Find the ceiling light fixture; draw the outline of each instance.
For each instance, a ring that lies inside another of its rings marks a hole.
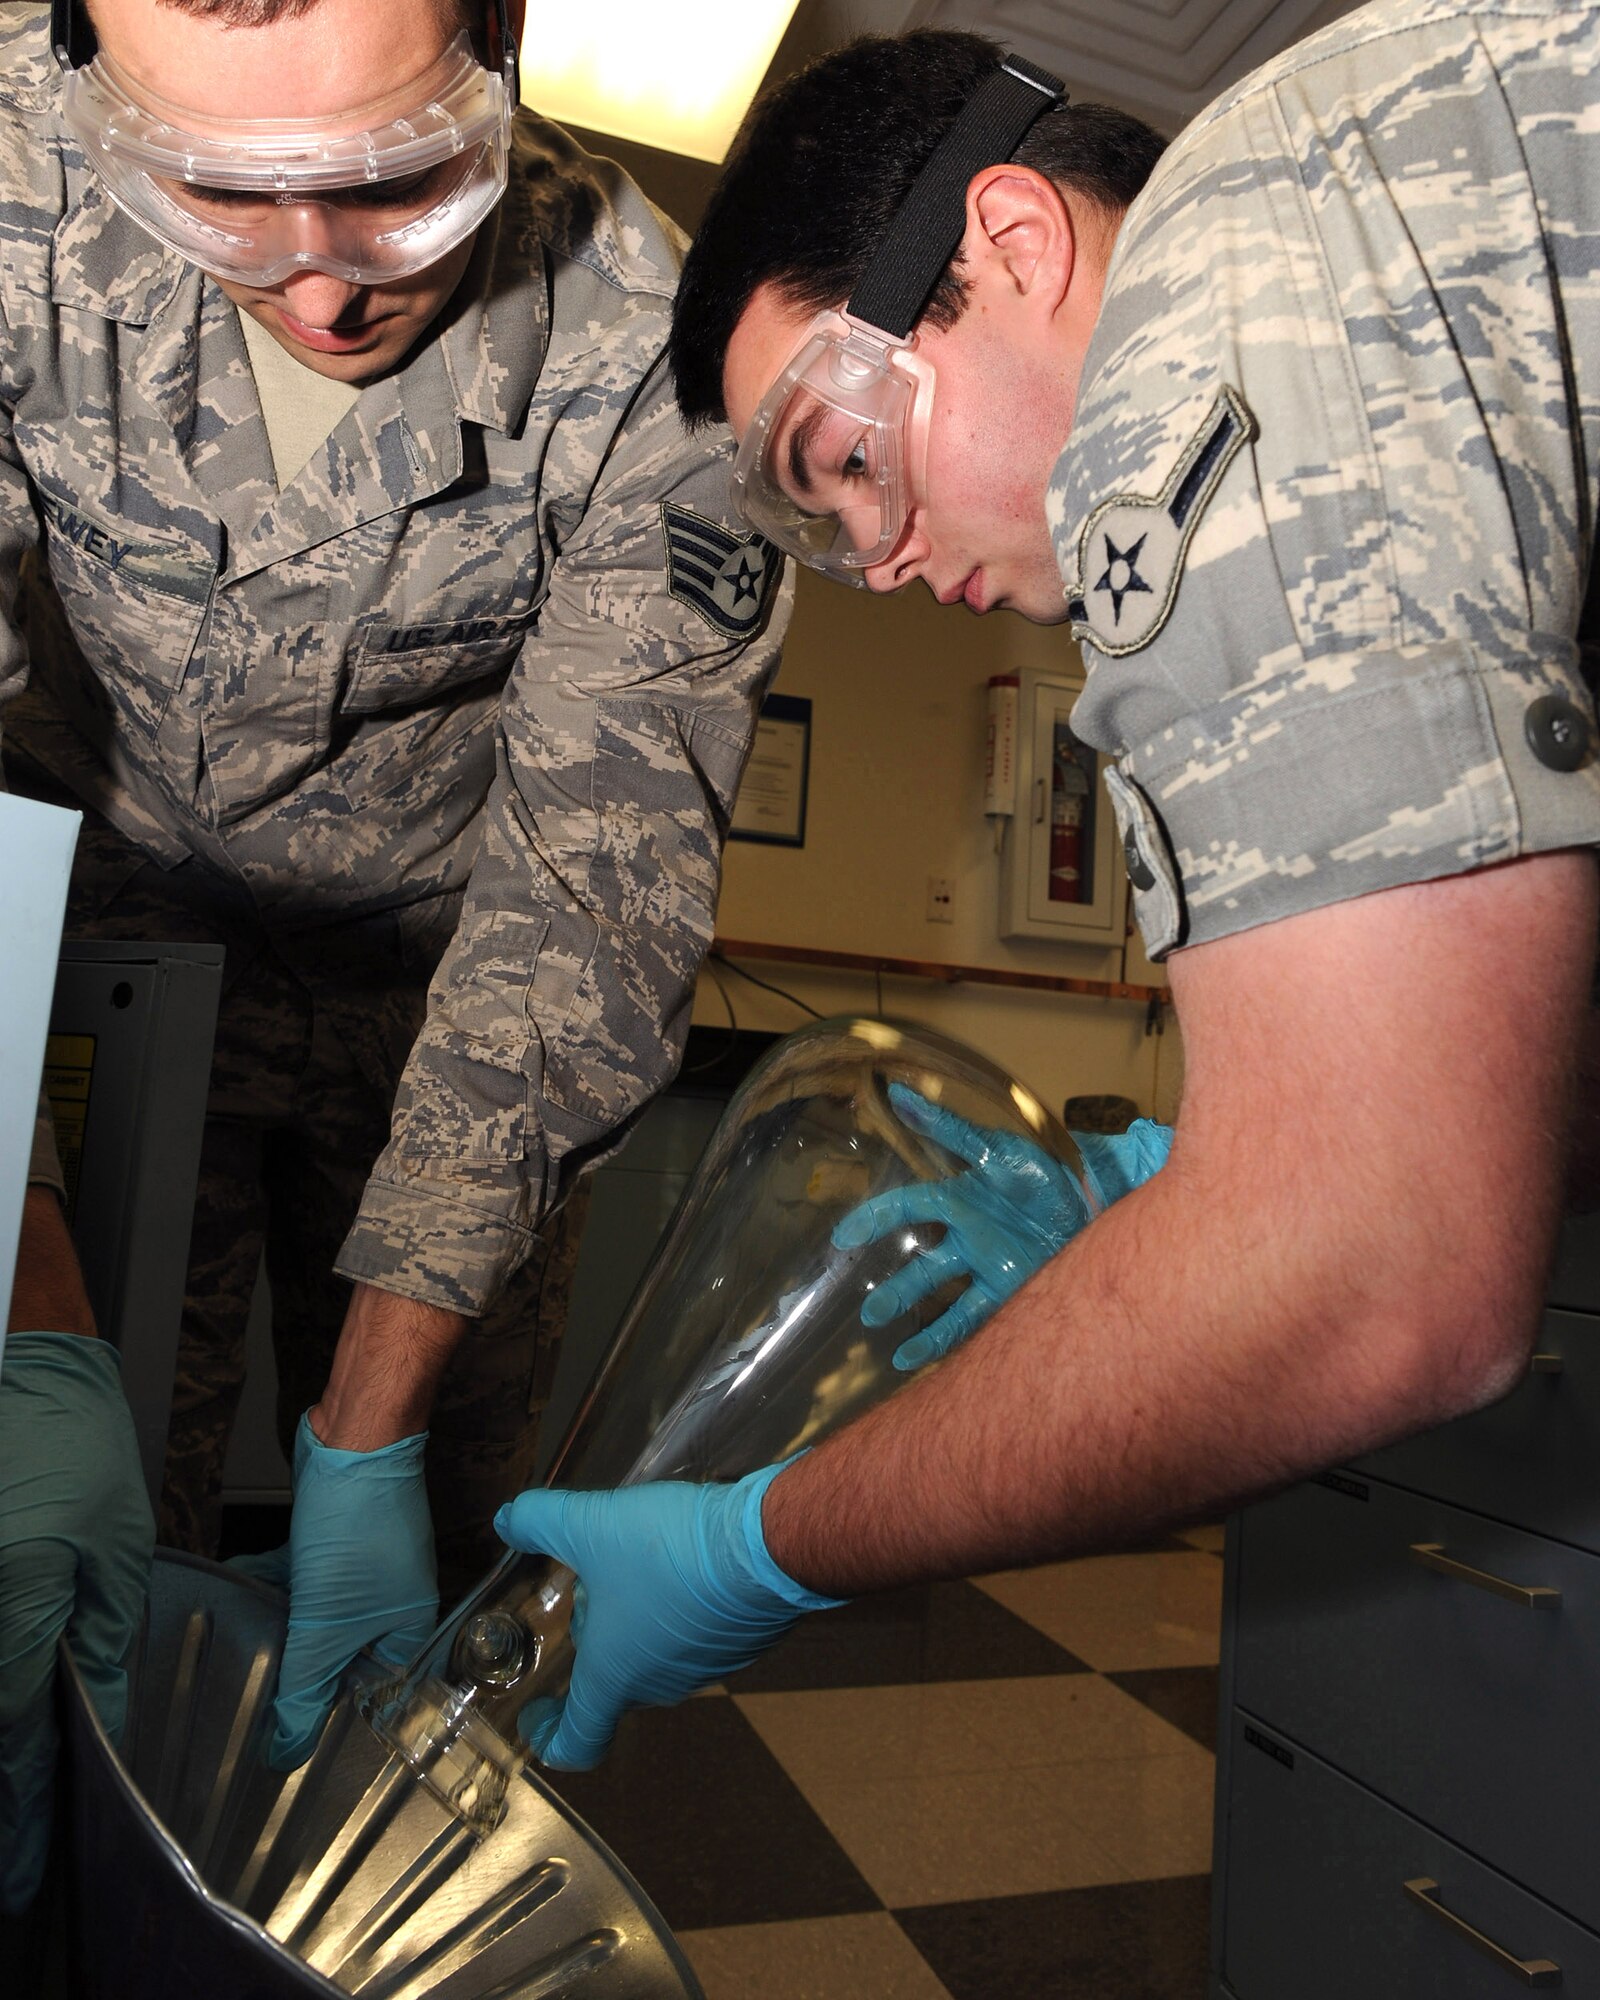
[[[721,163],[795,10],[798,0],[700,0],[689,10],[665,0],[609,0],[609,4],[579,2],[566,8],[540,8],[529,24],[521,54],[523,100],[548,117],[713,163]]]

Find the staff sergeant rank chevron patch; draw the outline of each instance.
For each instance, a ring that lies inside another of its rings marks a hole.
[[[745,638],[760,624],[783,567],[780,552],[757,533],[739,538],[719,524],[687,508],[668,502],[662,504],[670,594],[702,615],[716,629],[734,638]]]
[[[1236,389],[1223,388],[1158,496],[1120,495],[1100,504],[1088,517],[1079,540],[1078,583],[1068,590],[1068,613],[1074,637],[1109,655],[1127,655],[1149,644],[1165,625],[1174,606],[1190,541],[1206,506],[1238,451],[1257,434],[1254,419]]]

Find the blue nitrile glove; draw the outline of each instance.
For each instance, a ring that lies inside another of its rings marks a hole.
[[[1151,1178],[1165,1165],[1173,1145],[1174,1129],[1151,1120],[1138,1119],[1123,1134],[1071,1133],[1106,1207]]]
[[[295,1438],[290,1543],[262,1556],[236,1558],[233,1566],[290,1592],[290,1618],[279,1673],[274,1735],[267,1759],[276,1770],[293,1770],[311,1755],[337,1695],[345,1668],[365,1646],[384,1664],[405,1666],[426,1640],[437,1622],[438,1600],[432,1531],[423,1471],[426,1432],[367,1453],[324,1446],[303,1414]]]
[[[577,1573],[580,1581],[572,1629],[577,1651],[567,1695],[529,1702],[521,1717],[522,1733],[549,1769],[587,1770],[600,1761],[625,1710],[671,1704],[751,1663],[790,1628],[801,1613],[838,1604],[797,1584],[778,1567],[767,1550],[761,1524],[762,1499],[782,1464],[763,1468],[733,1484],[648,1483],[600,1493],[533,1488],[499,1510],[493,1525],[512,1548],[548,1554]]]
[[[1031,1140],[1008,1131],[981,1129],[901,1083],[889,1085],[889,1101],[902,1123],[971,1163],[969,1172],[946,1180],[913,1184],[870,1198],[837,1223],[831,1239],[838,1249],[862,1248],[903,1227],[939,1223],[945,1236],[868,1294],[860,1313],[864,1325],[888,1325],[950,1280],[966,1275],[970,1285],[937,1321],[900,1345],[893,1357],[895,1367],[909,1372],[959,1345],[1086,1224],[1090,1214],[1070,1171]],[[1171,1130],[1141,1119],[1124,1135],[1073,1134],[1105,1206],[1159,1170],[1171,1148]]]
[[[113,1742],[121,1736],[127,1701],[126,1659],[145,1606],[154,1533],[131,1417],[123,1395],[117,1353],[102,1340],[57,1332],[23,1332],[8,1336],[0,1369],[0,1913],[16,1915],[31,1902],[43,1870],[49,1841],[56,1732],[51,1695],[57,1643],[64,1631],[99,1715]]]

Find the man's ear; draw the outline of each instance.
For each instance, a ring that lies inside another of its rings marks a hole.
[[[1078,255],[1077,227],[1067,199],[1052,181],[1031,168],[1012,163],[986,167],[973,178],[967,193],[967,224],[961,245],[968,277],[1005,286],[1017,296],[1052,309],[1066,296]]]

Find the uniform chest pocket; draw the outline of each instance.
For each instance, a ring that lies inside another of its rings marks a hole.
[[[442,696],[506,677],[535,621],[535,613],[527,611],[511,615],[464,616],[398,628],[370,628],[361,645],[349,654],[340,708],[349,715],[410,709],[436,701]]]
[[[210,604],[216,577],[214,561],[187,545],[165,544],[99,519],[46,493],[42,497],[45,566],[80,653],[103,685],[119,713],[148,736],[155,733],[186,670]]]

